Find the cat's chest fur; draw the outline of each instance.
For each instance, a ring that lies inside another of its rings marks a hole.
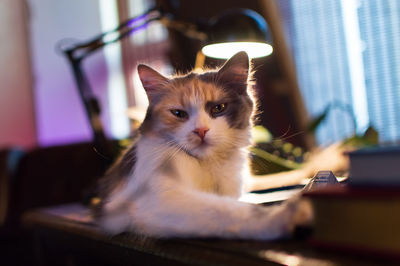
[[[241,178],[243,170],[243,166],[246,160],[246,152],[241,150],[234,151],[224,156],[213,157],[206,160],[200,160],[181,151],[176,153],[173,148],[160,149],[156,140],[147,138],[139,141],[137,149],[139,159],[136,168],[133,179],[137,182],[149,182],[150,186],[157,189],[164,186],[184,186],[190,189],[213,193],[215,194],[233,197],[239,197],[242,189]],[[156,157],[148,150],[162,150]]]
[[[214,193],[220,195],[235,197],[239,196],[241,192],[241,175],[244,155],[239,153],[231,154],[229,160],[212,160],[200,161],[187,155],[182,154],[176,158],[173,163],[174,167],[175,167],[177,176],[188,185],[188,186],[201,191]]]

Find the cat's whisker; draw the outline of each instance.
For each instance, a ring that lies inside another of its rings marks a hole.
[[[219,143],[225,145],[230,145],[235,147],[238,146],[242,146],[243,144],[243,140],[241,139],[236,139],[228,138],[221,136],[217,136],[213,138],[213,140],[214,142]]]
[[[294,133],[290,135],[288,135],[289,131],[290,131],[290,127],[289,127],[286,132],[279,137],[273,138],[273,140],[279,140],[284,141],[294,137],[305,133],[304,131],[299,131]]]
[[[170,141],[165,142],[151,150],[151,155],[152,153],[154,157],[158,159],[170,160],[174,157],[175,157],[177,153],[178,153],[183,150],[177,142],[173,140],[168,140]]]
[[[153,150],[152,148],[151,153],[155,155],[159,154],[168,149],[172,147],[174,143],[174,142],[175,141],[171,140],[169,141],[168,141],[159,145],[160,146],[153,147]]]
[[[169,161],[173,159],[181,150],[182,152],[182,149],[178,146],[173,146],[172,149],[173,147],[172,153],[169,154],[166,160]]]

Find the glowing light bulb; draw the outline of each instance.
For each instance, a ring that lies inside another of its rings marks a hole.
[[[225,43],[220,43],[207,45],[204,47],[202,49],[203,54],[209,57],[217,58],[222,59],[227,59],[231,57],[235,54],[240,51],[245,51],[250,58],[255,58],[262,57],[270,55],[273,51],[272,46],[266,43],[256,42],[229,42]]]

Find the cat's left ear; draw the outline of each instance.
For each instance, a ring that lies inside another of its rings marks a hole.
[[[225,83],[233,83],[242,84],[246,85],[249,73],[249,58],[246,52],[239,52],[233,56],[228,60],[226,62],[223,66],[218,72],[219,80]]]
[[[150,101],[151,102],[155,100],[159,96],[163,93],[165,85],[169,82],[169,79],[165,77],[159,73],[155,70],[145,65],[141,64],[139,65],[138,66],[138,71],[139,77],[145,90]]]

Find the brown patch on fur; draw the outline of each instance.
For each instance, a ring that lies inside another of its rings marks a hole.
[[[170,111],[172,109],[180,109],[186,111],[190,117],[191,110],[198,107],[192,105],[195,103],[205,106],[206,102],[211,101],[216,101],[225,98],[226,94],[224,91],[213,84],[201,80],[198,75],[193,73],[186,76],[173,79],[163,91],[167,91],[157,104],[149,107],[145,120],[140,129],[142,134],[148,134],[150,130],[154,133],[162,134],[162,132],[166,132],[174,133],[186,120],[173,116]]]
[[[174,166],[173,166],[171,161],[169,160],[167,160],[161,164],[160,169],[161,172],[169,176],[169,177],[173,177],[176,176],[176,172]]]
[[[174,91],[175,95],[170,95],[173,97],[179,96],[179,103],[182,107],[189,108],[194,101],[203,102],[210,101],[214,101],[219,98],[223,97],[222,91],[212,84],[202,81],[197,74],[190,74],[190,75],[173,80],[172,84],[174,85]]]
[[[122,154],[118,160],[113,164],[103,177],[99,180],[98,187],[98,197],[101,199],[97,206],[93,206],[95,215],[97,216],[101,215],[101,212],[105,203],[112,192],[116,189],[123,183],[124,183],[131,173],[133,172],[136,161],[136,148],[135,144],[134,144]]]

